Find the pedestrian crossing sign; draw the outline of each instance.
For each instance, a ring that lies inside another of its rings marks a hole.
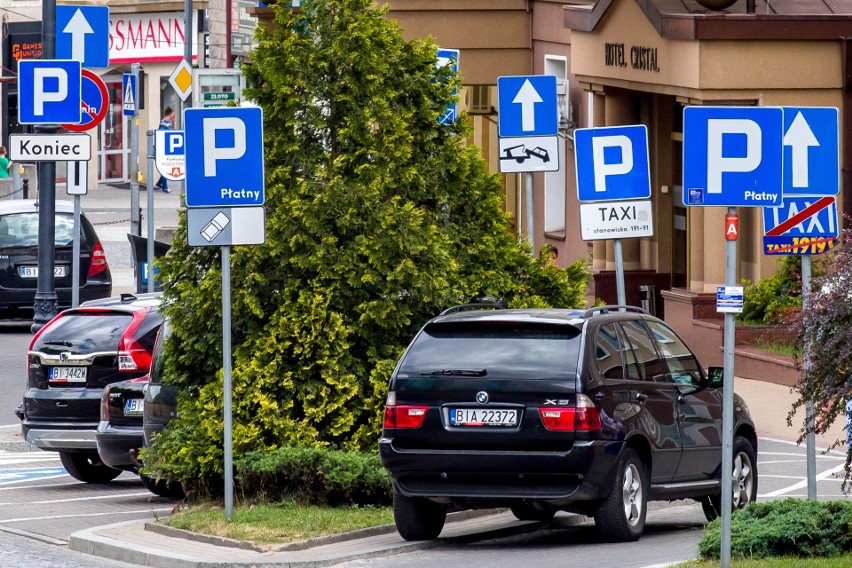
[[[135,74],[125,73],[122,77],[122,98],[123,116],[136,116],[137,112],[137,78]]]

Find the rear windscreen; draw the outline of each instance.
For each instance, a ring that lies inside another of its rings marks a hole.
[[[429,326],[419,335],[402,360],[398,376],[449,375],[524,378],[540,378],[569,377],[576,374],[580,341],[580,331],[568,326],[522,325],[515,323],[486,323],[474,323],[437,324]]]
[[[102,312],[83,314],[70,314],[60,318],[52,323],[37,339],[31,350],[47,353],[66,351],[76,353],[116,352],[122,335],[132,320],[132,315],[128,313]]]
[[[39,237],[38,224],[39,216],[38,211],[26,213],[19,213],[0,216],[0,246],[16,247],[21,246],[37,246]],[[74,220],[72,214],[57,213],[55,217],[55,246],[71,245],[73,241],[74,230]]]

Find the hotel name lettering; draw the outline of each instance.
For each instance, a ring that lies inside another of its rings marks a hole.
[[[630,46],[627,52],[623,43],[605,43],[605,64],[609,67],[627,67],[629,62],[630,67],[636,70],[659,72],[658,61],[658,49],[638,46]]]

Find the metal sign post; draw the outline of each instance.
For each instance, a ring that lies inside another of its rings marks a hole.
[[[817,499],[816,481],[814,416],[814,408],[813,401],[809,400],[806,404],[806,462],[808,499]],[[811,260],[809,255],[801,255],[802,298],[803,302],[803,310],[807,311],[809,307],[811,290],[810,286],[811,270]],[[808,374],[811,364],[809,354],[809,347],[810,339],[808,335],[808,343],[805,347],[804,366],[804,373]]]
[[[261,108],[189,108],[184,111],[185,139],[204,141],[186,148],[186,179],[187,237],[189,246],[220,246],[222,254],[222,281],[224,457],[224,479],[225,519],[230,520],[233,514],[233,459],[232,420],[230,247],[234,245],[262,244],[265,236],[264,214],[265,186],[263,151],[263,117]],[[226,136],[216,136],[220,131]]]
[[[586,203],[612,202],[616,200],[647,199],[651,196],[647,127],[643,125],[578,129],[575,132],[575,160],[577,176],[578,200],[585,203],[580,208],[587,207]],[[632,236],[649,236],[653,234],[651,219],[651,203],[647,200],[639,210],[629,202],[602,204],[599,212],[610,211],[601,221],[614,221],[621,222],[598,229],[617,231],[612,235],[636,233]],[[619,305],[627,305],[624,277],[622,246],[621,238],[614,238],[614,251],[616,275],[617,301]],[[586,224],[593,219],[581,214],[582,231],[595,230]]]
[[[558,128],[558,113],[555,75],[534,76],[511,76],[498,78],[498,123],[500,151],[500,171],[504,173],[525,173],[525,185],[528,241],[533,253],[535,248],[533,182],[532,171],[559,171],[559,161],[557,140]]]
[[[146,256],[147,260],[146,265],[147,289],[149,293],[155,291],[154,250],[154,194],[153,185],[154,139],[154,130],[147,130],[147,245]]]
[[[135,107],[129,115],[131,120],[130,137],[130,165],[131,213],[131,233],[141,237],[141,211],[139,199],[138,158],[139,135],[138,114]],[[135,82],[138,86],[138,80],[140,65],[134,62],[131,66],[131,74],[136,77]]]
[[[721,495],[721,547],[720,558],[722,567],[729,568],[731,559],[731,533],[732,495],[733,479],[729,472],[733,471],[733,411],[734,389],[735,313],[725,311],[724,316],[723,364],[723,411]],[[731,238],[730,223],[737,220],[736,208],[729,207],[726,216],[726,256],[725,287],[736,287],[736,238]],[[735,231],[733,237],[737,236]]]
[[[80,196],[87,194],[88,161],[83,161],[66,162],[67,173],[66,178],[66,193],[74,197],[74,222],[72,246],[72,307],[77,307],[79,303],[80,265],[80,214]]]

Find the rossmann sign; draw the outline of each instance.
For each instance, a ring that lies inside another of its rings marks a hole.
[[[185,41],[184,21],[182,12],[151,12],[153,13],[110,14],[109,23],[109,58],[111,64],[141,62],[176,61],[183,58]],[[197,41],[193,41],[193,59],[195,59]]]

